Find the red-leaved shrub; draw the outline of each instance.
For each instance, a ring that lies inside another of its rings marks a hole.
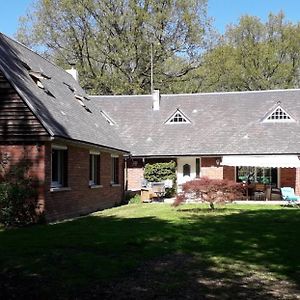
[[[233,181],[217,179],[210,179],[206,177],[201,178],[186,182],[182,187],[182,192],[178,194],[174,203],[174,206],[177,206],[189,199],[200,202],[208,202],[213,210],[214,208],[214,204],[219,203],[231,202],[234,200],[240,199],[243,197],[244,187],[241,183],[237,183]]]

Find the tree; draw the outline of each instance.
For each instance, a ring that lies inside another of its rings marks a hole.
[[[174,203],[174,206],[177,206],[191,198],[195,201],[200,202],[208,202],[211,209],[214,209],[216,203],[224,203],[243,198],[243,194],[244,188],[241,183],[237,183],[233,181],[217,179],[210,179],[206,177],[202,177],[202,178],[189,181],[182,185],[182,193],[178,194]]]
[[[285,21],[283,12],[276,15],[270,14],[267,22],[263,23],[259,18],[251,16],[243,16],[237,25],[231,25],[220,40],[217,46],[206,54],[203,59],[203,67],[188,75],[193,77],[192,82],[193,89],[197,91],[225,91],[260,90],[282,88],[295,88],[299,87],[300,47],[300,23],[294,24]]]
[[[74,63],[79,72],[81,85],[90,93],[105,94],[128,94],[149,93],[151,68],[150,61],[150,50],[152,47],[153,59],[155,88],[159,88],[164,92],[170,91],[169,86],[173,86],[184,76],[199,66],[199,57],[209,45],[210,20],[207,16],[207,0],[164,0],[160,1],[152,0],[79,0],[75,1],[67,0],[37,0],[33,9],[21,21],[17,36],[20,41],[36,49],[43,50],[62,67],[66,68]]]

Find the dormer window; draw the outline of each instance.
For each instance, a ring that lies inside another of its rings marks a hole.
[[[29,73],[30,76],[34,79],[34,78],[37,79],[51,79],[51,77],[41,72],[37,71],[30,70]]]
[[[74,93],[74,95],[79,104],[87,111],[90,113],[91,113],[91,110],[85,105],[84,100],[86,100],[85,97],[80,95],[76,93]]]
[[[51,79],[52,78],[48,76],[41,72],[34,71],[30,70],[32,71],[29,71],[29,74],[32,79],[35,83],[40,89],[44,90],[45,93],[50,96],[55,98],[55,97],[51,91],[45,87],[43,83],[42,84],[42,80],[49,79]]]
[[[170,117],[169,118],[165,123],[166,124],[189,124],[191,123],[189,119],[183,114],[183,112],[178,109],[177,109],[175,113]]]
[[[268,114],[267,115],[263,120],[263,122],[295,122],[295,119],[285,110],[279,105],[277,107]]]

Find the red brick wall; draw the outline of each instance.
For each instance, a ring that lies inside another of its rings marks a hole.
[[[218,168],[217,165],[216,161],[217,159],[221,160],[221,158],[219,157],[202,157],[201,160],[201,177],[207,177],[213,179],[223,179],[223,167],[219,166]]]
[[[2,162],[7,160],[7,164],[5,164],[4,170],[1,170],[3,176],[3,171],[8,173],[13,165],[16,166],[23,162],[27,162],[29,165],[28,176],[30,176],[36,184],[36,187],[38,191],[38,211],[43,213],[44,209],[45,199],[44,191],[45,169],[45,145],[26,144],[28,145],[0,145],[0,155]]]
[[[295,193],[298,195],[300,195],[300,168],[296,168],[296,173],[295,188]]]
[[[46,147],[46,216],[48,220],[53,220],[73,217],[86,214],[98,210],[114,206],[115,203],[120,203],[123,197],[124,173],[123,175],[124,164],[123,157],[120,155],[119,164],[119,180],[120,184],[117,186],[111,186],[111,153],[105,152],[101,152],[101,177],[100,179],[102,187],[93,189],[89,187],[89,149],[72,146],[68,146],[68,187],[72,190],[68,191],[64,191],[50,192],[51,180],[51,146],[49,143]]]
[[[133,191],[142,189],[141,188],[141,183],[143,179],[144,171],[144,169],[140,167],[141,168],[128,168],[127,172],[128,176],[128,185],[127,189]]]
[[[224,166],[223,169],[223,179],[232,180],[230,181],[235,181],[235,167],[229,166]]]
[[[295,188],[296,178],[296,168],[281,168],[280,171],[280,183],[281,187],[291,187]]]
[[[221,158],[219,157],[201,157],[201,167],[217,167],[216,159],[217,160],[218,158],[221,162]]]

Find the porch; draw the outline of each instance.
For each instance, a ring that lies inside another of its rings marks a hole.
[[[128,182],[128,190],[135,191],[141,191],[145,164],[150,163],[176,161],[176,178],[177,190],[180,190],[182,184],[193,179],[203,177],[208,177],[212,179],[225,179],[238,182],[243,182],[247,187],[248,192],[245,196],[245,199],[259,201],[281,201],[281,196],[280,187],[290,187],[294,188],[297,195],[300,195],[300,163],[297,155],[243,155],[228,156],[185,156],[165,158],[133,158],[128,161],[128,165],[126,177]]]
[[[298,195],[300,192],[300,162],[297,155],[235,155],[231,156],[212,157],[205,156],[199,157],[183,157],[177,158],[177,181],[179,191],[182,184],[193,179],[205,176],[214,179],[225,179],[243,183],[246,187],[245,200],[252,201],[281,201],[282,197],[280,187],[293,187]]]

